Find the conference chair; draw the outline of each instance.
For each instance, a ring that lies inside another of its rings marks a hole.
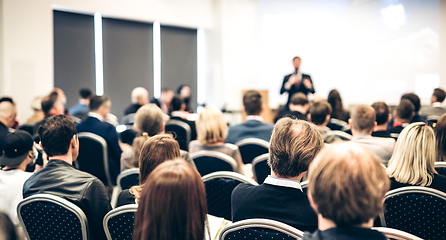
[[[406,232],[399,230],[390,228],[382,227],[375,227],[371,229],[381,232],[387,239],[392,240],[422,240],[422,239],[416,236]]]
[[[106,214],[103,220],[103,225],[106,236],[108,240],[132,240],[134,225],[134,220],[138,205],[136,204],[129,204],[127,205],[121,206],[112,210]]]
[[[239,221],[228,225],[220,232],[218,239],[223,240],[239,239],[248,240],[266,239],[273,240],[294,240],[303,238],[303,232],[295,228],[284,223],[273,220],[267,219],[263,219],[255,218]]]
[[[191,140],[191,130],[190,126],[186,123],[178,120],[170,119],[165,125],[165,132],[168,133],[174,133],[174,137],[178,142],[180,146],[180,150],[181,149],[185,151],[188,151],[188,147],[189,143]]]
[[[385,212],[380,215],[381,225],[383,227],[388,227],[404,231],[425,239],[435,239],[446,237],[446,230],[444,218],[446,214],[446,193],[442,192],[438,190],[426,187],[410,186],[412,187],[403,187],[389,191],[385,196]]]
[[[202,178],[205,186],[208,210],[208,213],[211,215],[224,218],[224,219],[231,220],[231,198],[232,192],[235,187],[241,183],[246,183],[254,185],[258,185],[256,182],[240,174],[232,172],[216,172],[206,175]]]
[[[342,131],[346,131],[350,129],[350,127],[348,123],[344,121],[338,119],[332,118],[330,118],[329,123],[327,125],[331,130]]]
[[[342,131],[335,130],[333,131],[329,131],[322,135],[323,138],[325,143],[331,143],[335,141],[337,139],[344,140],[342,141],[347,141],[351,140],[352,137],[353,136],[347,133]]]
[[[86,132],[78,133],[79,143],[79,155],[76,161],[75,160],[75,165],[79,170],[87,172],[95,176],[103,182],[105,186],[111,187],[114,185],[111,178],[109,170],[108,161],[108,157],[107,144],[105,140],[100,136],[92,133]]]
[[[202,176],[215,172],[220,171],[232,171],[234,172],[237,168],[237,162],[231,157],[223,153],[215,151],[204,150],[189,154],[192,160],[193,160],[198,171]]]
[[[35,194],[23,200],[18,204],[17,211],[18,218],[27,239],[31,240],[50,239],[58,240],[63,239],[80,239],[85,240],[89,239],[88,221],[83,211],[76,205],[60,197],[48,194]]]
[[[269,158],[269,153],[265,153],[255,158],[252,162],[252,170],[255,181],[260,184],[264,182],[264,181],[271,172],[271,170],[267,162]]]
[[[133,168],[125,170],[118,175],[117,180],[117,185],[121,191],[124,190],[131,188],[132,186],[139,185],[139,168]]]
[[[239,148],[240,153],[244,164],[248,164],[252,163],[253,159],[261,155],[269,152],[269,142],[266,141],[261,139],[255,138],[247,138],[239,141],[235,143]]]
[[[438,173],[439,174],[446,176],[446,162],[435,162],[435,169]]]

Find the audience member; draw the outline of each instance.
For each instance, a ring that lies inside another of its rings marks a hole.
[[[45,115],[43,111],[42,110],[41,101],[42,103],[42,97],[36,97],[32,100],[31,105],[31,107],[34,113],[33,114],[30,118],[28,118],[25,124],[30,125],[34,125],[38,123],[44,119]]]
[[[324,143],[321,135],[314,125],[305,121],[284,117],[277,122],[273,131],[270,143],[268,164],[271,169],[271,175],[266,178],[263,184],[256,186],[248,184],[239,184],[233,191],[231,199],[232,213],[232,221],[235,222],[246,219],[259,218],[271,219],[285,223],[303,231],[314,231],[317,227],[317,217],[310,205],[307,196],[302,190],[300,182],[302,178],[306,173],[309,165],[322,148]]]
[[[446,161],[446,114],[443,114],[438,120],[435,128],[436,142],[436,152],[437,154],[436,161],[441,162],[442,162]]]
[[[144,144],[141,150],[139,159],[140,181],[140,186],[133,186],[132,188],[122,191],[118,197],[117,206],[121,206],[127,204],[133,204],[138,203],[140,196],[141,190],[145,183],[147,178],[153,170],[157,166],[167,160],[171,160],[180,157],[180,150],[178,142],[169,134],[160,134],[149,138]]]
[[[183,84],[179,86],[176,93],[183,99],[185,105],[185,109],[184,110],[190,113],[194,112],[193,111],[191,107],[191,90],[189,86],[184,84]]]
[[[64,91],[60,88],[55,87],[52,91],[51,93],[57,93],[58,97],[58,99],[62,104],[64,107],[64,115],[65,113],[65,108],[67,101],[66,95],[65,95]]]
[[[87,88],[81,88],[79,92],[79,96],[80,96],[78,104],[69,109],[69,114],[82,120],[86,119],[88,117],[89,109],[90,98],[94,95],[93,94],[91,90]]]
[[[434,131],[426,124],[418,121],[417,123],[413,123],[403,129],[397,141],[394,153],[389,162],[386,172],[391,181],[391,189],[407,186],[414,186],[431,187],[446,192],[446,176],[439,175],[435,169],[434,164],[436,160],[436,144]]]
[[[361,145],[367,148],[372,152],[386,165],[388,161],[391,157],[395,146],[395,140],[390,138],[372,137],[373,130],[376,126],[376,115],[374,110],[371,106],[365,105],[359,105],[353,112],[352,117],[349,121],[353,136],[351,141]]]
[[[300,93],[295,93],[291,98],[290,102],[289,102],[287,107],[290,111],[286,111],[284,110],[280,111],[278,115],[276,116],[275,121],[276,122],[280,119],[286,116],[292,116],[295,118],[303,120],[307,120],[307,113],[309,109],[311,104],[310,103],[307,96],[305,94],[298,92]]]
[[[189,145],[189,152],[192,153],[199,151],[204,150],[216,151],[221,152],[233,158],[237,163],[237,172],[244,174],[244,164],[243,164],[239,150],[237,146],[233,144],[228,143],[224,143],[226,138],[227,130],[227,125],[224,119],[221,111],[215,108],[205,107],[199,116],[196,122],[197,130],[197,140],[191,141]]]
[[[2,143],[6,136],[10,132],[9,129],[10,128],[14,125],[16,119],[17,113],[16,107],[15,104],[8,101],[4,101],[0,103],[0,155],[1,157]]]
[[[85,214],[88,220],[90,236],[93,239],[106,239],[102,224],[105,214],[111,210],[110,201],[106,190],[103,184],[100,180],[88,173],[77,170],[72,165],[73,161],[77,158],[79,149],[79,141],[77,137],[75,124],[71,119],[63,115],[49,116],[39,128],[38,133],[41,140],[40,144],[47,155],[49,161],[44,168],[33,174],[25,183],[23,187],[23,197],[26,198],[35,194],[43,193],[55,195],[66,199],[80,207]]]
[[[446,97],[446,93],[443,89],[439,88],[435,88],[433,93],[431,97],[431,105],[430,107],[422,108],[420,112],[421,117],[422,116],[429,117],[435,117],[437,118],[445,113],[446,113],[446,109],[442,108],[442,103]]]
[[[65,110],[63,103],[57,92],[53,91],[48,95],[43,98],[41,104],[42,111],[44,112],[45,118],[34,126],[33,132],[36,134],[38,129],[45,119],[46,118],[50,116],[57,115],[63,115]]]
[[[376,102],[372,104],[373,109],[374,108],[376,115],[376,121],[377,125],[374,128],[372,134],[373,137],[384,137],[389,138],[391,137],[389,131],[387,130],[389,121],[391,120],[391,117],[390,110],[387,104],[383,102]]]
[[[172,107],[172,111],[170,114],[170,119],[175,120],[177,120],[185,123],[188,124],[191,130],[191,140],[195,140],[196,138],[196,126],[194,121],[190,121],[186,118],[189,114],[189,112],[185,111],[186,107],[186,106],[182,98],[178,96],[174,96],[171,103]]]
[[[417,122],[426,122],[426,118],[419,115],[418,113],[421,107],[421,102],[419,96],[414,93],[405,93],[401,98],[401,100],[406,99],[410,101],[414,106],[414,114],[410,122],[410,123]]]
[[[316,125],[316,127],[321,134],[323,135],[330,131],[331,131],[327,126],[328,123],[330,119],[332,110],[331,106],[327,101],[323,100],[324,101],[320,101],[313,103],[314,104],[310,107],[309,114],[309,120]]]
[[[199,173],[183,160],[173,160],[164,162],[154,169],[147,179],[141,193],[141,196],[135,218],[135,223],[133,239],[142,240],[150,239],[157,240],[202,240],[211,238],[205,238],[205,234],[210,234],[207,230],[207,209],[205,189],[203,182]]]
[[[149,103],[149,94],[147,90],[145,88],[141,87],[136,87],[138,88],[133,89],[131,95],[131,102],[132,102],[124,111],[124,115],[133,114],[131,113],[136,113],[138,109],[144,105]]]
[[[174,96],[174,94],[172,90],[170,88],[164,87],[161,92],[160,98],[156,99],[157,98],[153,98],[150,102],[156,104],[162,111],[163,109],[164,114],[169,115],[169,114],[171,110],[171,102]]]
[[[117,133],[114,126],[109,123],[104,121],[108,114],[110,110],[111,104],[110,98],[106,95],[100,96],[94,96],[90,99],[90,103],[89,105],[90,111],[87,118],[83,121],[76,127],[78,132],[89,132],[98,135],[103,138],[107,142],[109,170],[112,183],[115,184],[116,179],[120,172],[120,161],[122,152],[120,147]]]
[[[413,118],[415,115],[415,108],[413,104],[409,100],[405,99],[402,99],[396,109],[394,111],[394,120],[393,127],[389,129],[390,135],[396,139],[397,139],[402,130],[411,123]]]
[[[331,119],[337,119],[342,121],[347,122],[350,117],[350,116],[349,112],[344,109],[342,101],[340,94],[337,90],[334,89],[329,92],[327,99],[327,101],[331,106],[332,108]],[[339,130],[341,129],[336,129]]]
[[[269,142],[274,125],[272,124],[264,123],[264,119],[260,116],[263,110],[263,102],[262,97],[259,92],[254,90],[249,90],[251,91],[246,92],[243,99],[244,110],[246,113],[245,123],[240,124],[230,127],[225,142],[234,144],[237,142],[246,138],[256,138],[264,140]]]
[[[1,97],[0,99],[0,103],[5,102],[9,102],[13,104],[15,104],[15,103],[11,97]]]
[[[16,209],[18,204],[22,199],[22,191],[24,182],[33,174],[25,171],[28,164],[32,163],[37,156],[37,150],[35,149],[33,139],[31,135],[24,131],[18,130],[5,135],[3,142],[3,148],[4,152],[0,160],[0,165],[4,167],[0,171],[0,192],[4,193],[0,195],[0,211],[7,213],[15,225],[19,225]]]
[[[0,239],[5,240],[17,240],[21,239],[18,234],[14,225],[6,213],[0,212]]]
[[[311,234],[305,233],[303,240],[320,239],[374,239],[387,239],[383,234],[375,230],[371,230],[375,218],[384,210],[383,203],[385,194],[389,188],[389,181],[383,168],[376,157],[372,153],[361,147],[352,143],[344,143],[335,145],[322,151],[311,164],[309,170],[309,192],[308,197],[311,205],[318,215],[318,230]]]

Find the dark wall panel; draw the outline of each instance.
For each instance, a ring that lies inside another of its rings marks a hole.
[[[153,24],[121,20],[103,18],[103,40],[104,92],[111,97],[112,105],[111,112],[121,120],[125,107],[131,103],[131,91],[136,87],[145,87],[148,91],[151,99],[153,96]]]
[[[57,11],[53,11],[54,37],[54,86],[63,89],[67,97],[67,103],[66,107],[71,107],[78,103],[78,93],[80,88],[87,87],[95,91],[95,67],[94,44],[94,21],[93,16]]]
[[[191,106],[194,111],[196,111],[197,103],[197,30],[184,28],[161,26],[161,82],[162,87],[168,87],[175,91],[176,91],[179,85],[186,84],[190,86],[191,90]]]

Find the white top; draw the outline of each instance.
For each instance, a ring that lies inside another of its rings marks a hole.
[[[268,176],[264,181],[264,183],[277,186],[288,187],[298,189],[302,191],[302,188],[300,182],[296,180],[284,178],[280,178],[269,175]]]
[[[93,112],[89,112],[88,115],[89,117],[93,117],[98,119],[102,122],[105,120],[100,114]]]
[[[25,172],[19,169],[13,169],[5,171],[1,170],[0,171],[0,210],[6,213],[11,219],[15,225],[18,225],[19,223],[17,215],[17,211],[16,211],[18,203],[23,199],[23,194],[22,192],[24,183],[33,173]]]

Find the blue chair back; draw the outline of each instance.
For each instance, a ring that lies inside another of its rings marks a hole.
[[[435,162],[435,169],[438,173],[439,174],[444,175],[442,176],[446,176],[446,162]]]
[[[211,173],[219,171],[235,171],[237,167],[237,164],[235,160],[227,155],[220,152],[203,150],[205,151],[200,151],[190,154],[190,156],[193,160],[197,169],[201,176],[204,176]]]
[[[266,141],[261,139],[253,138],[246,138],[235,143],[239,148],[240,153],[244,164],[250,164],[257,157],[261,155],[269,152],[269,143]]]
[[[108,240],[132,240],[133,235],[134,223],[135,216],[138,205],[136,204],[128,204],[130,205],[125,205],[112,210],[104,216],[103,224],[104,230],[106,234]]]
[[[170,133],[174,133],[173,135],[178,142],[181,150],[188,151],[188,146],[191,139],[191,130],[190,126],[186,123],[178,120],[169,120],[165,125],[165,132]]]
[[[264,181],[271,172],[271,170],[268,164],[267,163],[269,156],[269,154],[267,153],[265,154],[264,154],[255,158],[252,163],[252,168],[254,179],[260,184],[264,182]]]
[[[133,169],[129,169],[125,170],[118,175],[117,182],[118,186],[122,192],[123,189],[124,190],[129,189],[133,186],[139,185],[140,178],[139,177],[139,168],[131,168]]]

